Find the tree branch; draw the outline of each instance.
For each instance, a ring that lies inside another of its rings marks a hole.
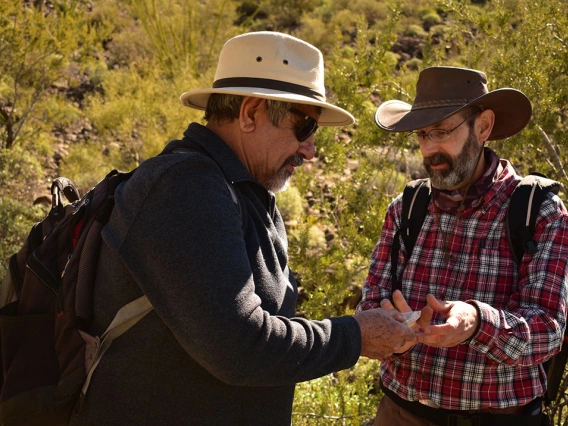
[[[551,158],[552,162],[559,172],[562,178],[568,181],[568,176],[556,151],[547,134],[541,127],[537,125],[537,127],[539,130],[543,141]]]
[[[13,134],[13,122],[12,118],[4,108],[3,106],[0,106],[0,115],[4,118],[6,130],[6,138],[5,142],[2,142],[2,147],[8,149],[12,147],[14,139]]]

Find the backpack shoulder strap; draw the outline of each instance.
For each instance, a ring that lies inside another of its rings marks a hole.
[[[429,179],[418,179],[407,184],[402,195],[402,213],[400,226],[394,236],[391,251],[391,295],[397,289],[399,289],[400,280],[397,276],[398,257],[401,246],[399,241],[402,237],[409,259],[410,257],[428,210],[431,197],[431,187]]]
[[[87,365],[87,376],[80,393],[76,408],[77,413],[82,412],[86,394],[91,382],[92,376],[103,356],[109,348],[114,340],[123,334],[136,324],[150,312],[154,309],[153,308],[146,295],[144,295],[122,307],[117,313],[109,326],[100,338],[92,338],[92,346],[87,345],[86,351],[87,351],[86,357],[89,361],[89,365]]]
[[[512,255],[515,262],[519,267],[524,253],[535,254],[537,250],[537,244],[533,237],[535,229],[536,219],[540,210],[541,205],[549,192],[558,193],[560,186],[559,182],[548,179],[542,175],[531,174],[523,178],[519,183],[512,194],[507,214],[507,223],[506,230]]]
[[[519,268],[524,253],[535,254],[537,250],[537,244],[534,238],[536,220],[542,203],[549,192],[558,193],[561,183],[549,179],[539,174],[532,174],[523,178],[516,187],[512,195],[507,214],[506,231],[513,259]],[[561,351],[542,364],[547,374],[547,390],[544,396],[545,405],[549,406],[556,399],[568,357],[568,345],[563,344]],[[566,333],[565,329],[564,341],[566,342]]]

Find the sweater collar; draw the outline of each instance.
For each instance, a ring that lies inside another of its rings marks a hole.
[[[191,123],[184,133],[184,138],[180,140],[174,140],[168,143],[164,151],[171,151],[177,148],[191,148],[206,154],[216,162],[227,180],[233,183],[248,181],[256,184],[264,188],[249,172],[231,148],[218,136],[208,128],[198,123]]]

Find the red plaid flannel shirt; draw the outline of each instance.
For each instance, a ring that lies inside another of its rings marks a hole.
[[[541,206],[535,230],[538,251],[535,255],[524,254],[519,271],[511,256],[505,228],[506,214],[511,194],[520,179],[508,162],[501,159],[497,180],[483,197],[479,207],[466,209],[454,226],[455,215],[439,213],[440,225],[434,219],[432,202],[411,256],[407,262],[404,246],[400,249],[398,275],[402,274],[402,293],[412,309],[418,310],[425,306],[427,293],[446,301],[465,301],[475,304],[480,314],[480,331],[468,341],[451,348],[438,348],[419,343],[402,355],[394,355],[381,363],[381,376],[383,384],[402,398],[412,401],[420,400],[445,409],[472,410],[488,407],[504,407],[524,405],[545,392],[546,378],[541,364],[560,349],[566,322],[568,239],[568,213],[558,196],[549,194]],[[381,300],[391,296],[391,276],[390,251],[394,235],[400,224],[402,200],[401,195],[389,206],[379,242],[374,250],[359,310],[377,308]],[[444,236],[439,226],[448,236],[448,247],[452,257],[444,264]],[[444,317],[435,313],[432,323],[444,324]]]

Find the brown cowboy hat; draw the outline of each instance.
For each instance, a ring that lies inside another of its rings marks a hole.
[[[480,71],[470,69],[450,67],[431,67],[421,71],[416,88],[416,97],[412,105],[397,100],[393,100],[382,103],[377,110],[375,116],[375,121],[380,128],[393,132],[406,132],[430,126],[443,120],[457,113],[466,108],[476,106],[485,109],[491,109],[495,115],[495,123],[488,140],[495,140],[507,138],[521,131],[530,120],[532,109],[530,102],[524,94],[516,89],[506,88],[488,92],[486,75]]]

